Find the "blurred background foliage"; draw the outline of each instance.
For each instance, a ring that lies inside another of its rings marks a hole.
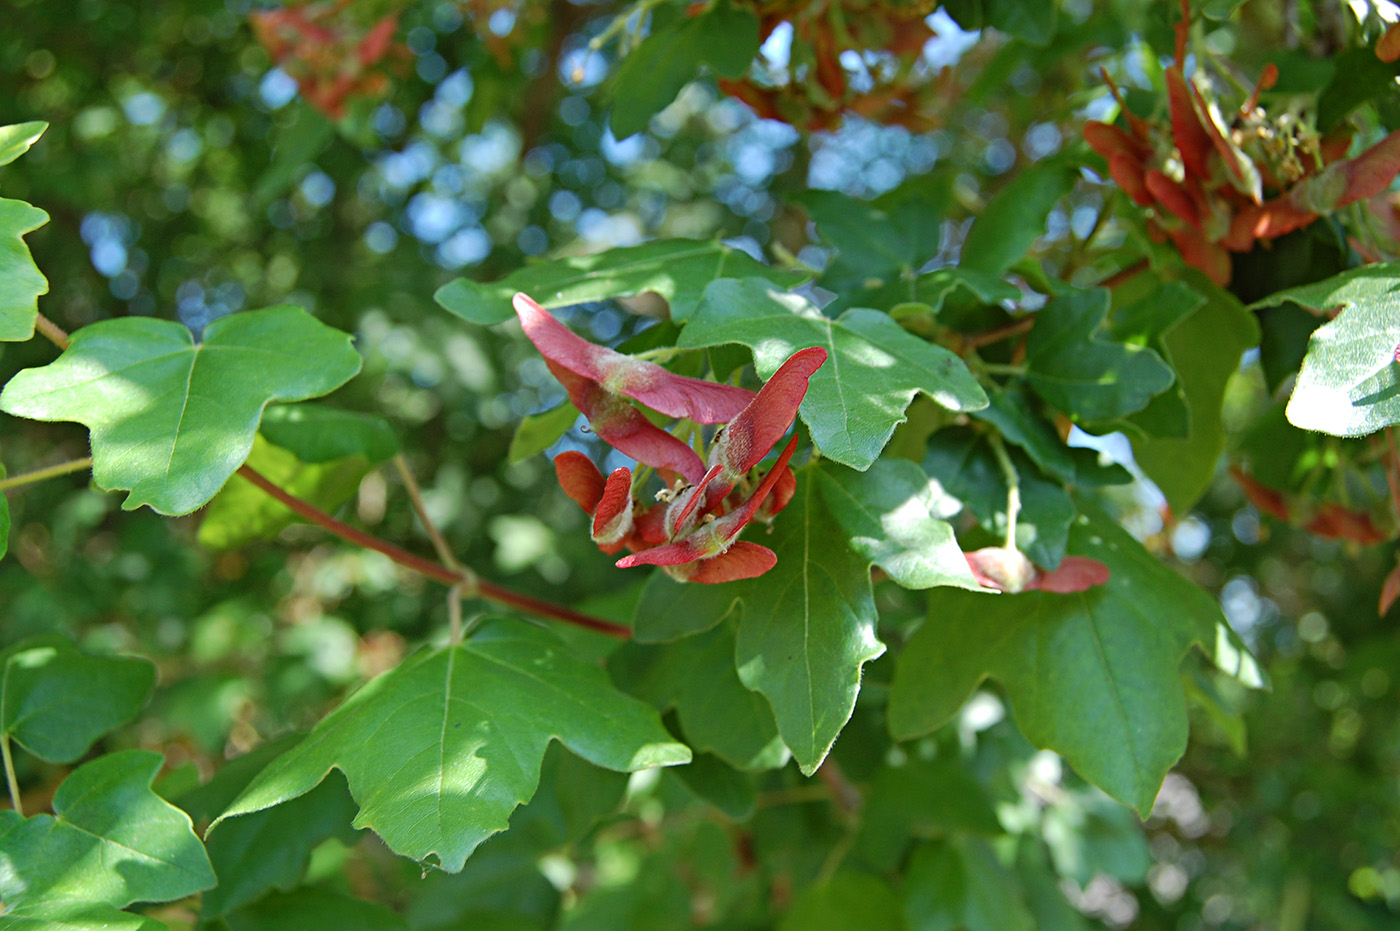
[[[381,81],[328,117],[255,35],[250,0],[10,0],[0,36],[0,123],[48,120],[43,141],[3,174],[3,194],[42,206],[53,220],[26,240],[53,287],[44,312],[66,329],[128,313],[182,320],[195,330],[232,311],[291,302],[356,335],[366,370],[330,403],[387,417],[456,555],[493,579],[607,616],[625,617],[639,582],[607,567],[541,455],[510,463],[506,454],[520,418],[555,406],[564,395],[523,337],[464,325],[432,304],[433,290],[459,274],[489,281],[540,256],[579,253],[665,236],[722,237],[772,261],[822,267],[828,260],[798,196],[815,189],[868,199],[930,175],[951,190],[937,259],[955,259],[970,216],[1017,171],[1083,144],[1079,127],[1111,103],[1095,69],[1103,65],[1127,87],[1150,87],[1172,45],[1168,3],[1062,0],[1050,44],[966,32],[940,10],[912,73],[927,120],[915,130],[849,116],[818,132],[763,118],[707,81],[692,83],[639,134],[617,140],[607,122],[617,87],[619,39],[594,47],[623,9],[607,1],[354,3],[342,24],[356,38],[387,14],[399,16]],[[315,847],[307,882],[392,904],[413,927],[663,928],[716,921],[753,928],[792,903],[791,927],[824,907],[801,896],[814,879],[893,870],[966,906],[958,915],[931,907],[924,927],[1052,927],[1390,929],[1400,918],[1400,733],[1395,714],[1400,636],[1375,605],[1393,553],[1310,537],[1263,516],[1223,472],[1194,512],[1164,526],[1151,490],[1139,482],[1121,501],[1136,533],[1212,593],[1270,673],[1272,692],[1240,693],[1201,670],[1192,744],[1145,825],[1021,739],[993,688],[925,745],[891,750],[878,713],[892,671],[877,661],[834,756],[853,785],[880,788],[860,815],[789,769],[741,779],[676,770],[626,781],[552,750],[540,795],[458,875],[422,875],[367,836],[331,836]],[[309,727],[338,698],[445,628],[442,592],[382,559],[295,524],[274,541],[221,552],[195,543],[200,515],[172,520],[131,512],[74,477],[15,493],[9,558],[0,563],[0,639],[56,630],[94,649],[139,652],[159,663],[159,690],[138,722],[103,743],[163,751],[172,798],[275,736]],[[1279,48],[1296,58],[1295,77],[1347,27],[1339,2],[1207,3],[1206,43],[1249,75]],[[1096,280],[1115,267],[1114,244],[1142,234],[1113,213],[1115,190],[1084,176],[1051,216],[1037,253],[1049,273]],[[86,453],[82,428],[3,419],[0,453],[11,474]],[[371,471],[348,506],[376,534],[427,549],[396,474]],[[1232,434],[1245,437],[1271,403],[1258,368],[1238,375],[1226,400]],[[576,308],[570,321],[604,343],[626,339],[641,319],[607,303]],[[888,582],[879,587],[884,637],[896,643],[921,606]],[[53,357],[45,342],[0,346],[0,380]],[[20,778],[40,808],[63,773],[21,754]],[[782,67],[781,33],[763,52]],[[593,441],[576,427],[565,442],[587,449]],[[890,5],[848,3],[856,17]]]

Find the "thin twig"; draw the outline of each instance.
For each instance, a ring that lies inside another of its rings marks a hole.
[[[59,327],[41,313],[36,313],[35,330],[48,339],[61,350],[66,350],[70,344],[70,337],[68,333]]]
[[[19,487],[90,468],[92,462],[91,457],[85,457],[2,479],[0,479],[0,491]]]
[[[0,732],[0,759],[2,759],[12,806],[15,813],[23,817],[21,798],[12,758],[8,733]]]
[[[1008,487],[1007,500],[1007,522],[1005,542],[1005,549],[1016,550],[1016,528],[1021,504],[1019,492],[1019,476],[1004,447],[1001,436],[996,433],[989,433],[988,438],[992,449],[999,464]]]
[[[408,466],[406,459],[400,452],[393,457],[393,461],[414,509],[425,529],[440,560],[449,567],[463,574],[467,574],[451,550],[447,542],[428,514],[420,489]]]
[[[469,581],[463,574],[443,565],[421,557],[342,522],[281,488],[244,463],[238,470],[239,474],[299,515],[349,542],[381,553],[400,565],[443,584],[453,586]],[[630,638],[631,631],[626,627],[601,620],[552,603],[511,591],[478,579],[475,591],[478,597],[510,606],[535,615],[567,622],[622,639]]]
[[[994,329],[969,335],[963,338],[963,345],[969,349],[975,349],[1010,338],[1030,330],[1035,322],[1035,316],[1028,316]]]

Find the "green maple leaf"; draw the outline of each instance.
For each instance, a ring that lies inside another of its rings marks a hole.
[[[773,524],[773,534],[761,541],[777,553],[777,566],[759,578],[717,586],[666,586],[662,590],[676,593],[674,600],[643,597],[638,609],[634,634],[641,641],[657,641],[714,627],[739,603],[741,612],[734,659],[742,685],[767,697],[782,737],[804,773],[811,774],[821,764],[851,714],[859,688],[861,666],[885,652],[875,632],[877,617],[870,582],[870,558],[831,535],[839,521],[819,487],[830,479],[819,469],[804,469],[793,500]],[[647,613],[652,606],[666,609],[660,618]],[[688,627],[677,622],[679,614],[685,616]]]
[[[1396,357],[1400,346],[1400,263],[1392,262],[1355,268],[1323,281],[1286,290],[1253,305],[1250,309],[1292,302],[1321,314],[1339,310],[1335,318],[1313,331],[1286,413],[1289,421],[1298,427],[1344,437],[1363,436],[1400,422],[1400,364]]]
[[[456,873],[480,842],[507,827],[510,813],[534,794],[546,748],[552,738],[599,766],[623,772],[687,762],[691,752],[670,739],[654,710],[613,688],[600,667],[566,654],[563,642],[550,632],[522,622],[498,619],[483,626],[466,644],[423,651],[371,682],[323,719],[304,740],[269,764],[211,827],[211,832],[226,820],[286,802],[313,790],[333,767],[345,773],[359,810],[354,826],[374,829],[395,852],[423,862],[433,857],[442,868]]]
[[[19,372],[0,394],[0,411],[33,419],[83,422],[92,432],[94,480],[105,489],[130,489],[125,510],[147,504],[160,513],[173,515],[191,512],[211,499],[249,454],[264,406],[272,401],[294,401],[326,394],[350,379],[361,367],[350,336],[321,324],[298,307],[283,306],[231,315],[208,325],[199,344],[183,324],[137,317],[101,321],[76,332],[68,349],[51,365]]]
[[[216,879],[188,816],[156,795],[149,787],[163,760],[158,753],[132,749],[101,757],[74,770],[60,785],[53,799],[53,815],[42,814],[26,819],[11,811],[0,811],[0,902],[7,919],[13,916],[55,919],[88,913],[96,906],[124,907],[132,903],[172,901],[214,886]]]
[[[903,330],[887,313],[864,309],[851,309],[832,321],[804,298],[775,291],[765,280],[719,280],[707,288],[693,319],[685,327],[677,344],[689,349],[737,342],[752,348],[759,377],[767,379],[796,350],[817,345],[827,349],[828,361],[812,376],[800,413],[820,451],[829,458],[861,471],[869,467],[878,457],[916,394],[922,391],[948,410],[967,411],[985,407],[988,399],[960,358]]]
[[[570,257],[522,268],[495,282],[483,284],[460,278],[440,288],[433,297],[446,310],[473,323],[488,325],[515,318],[510,301],[516,292],[525,292],[546,308],[654,292],[668,300],[672,320],[683,321],[692,314],[706,286],[719,278],[756,277],[790,288],[809,278],[809,274],[766,267],[743,252],[715,241],[668,239],[584,256]]]
[[[21,201],[0,198],[0,341],[23,341],[32,338],[37,316],[37,298],[49,290],[48,282],[35,263],[22,236],[46,224],[49,218],[47,212]]]
[[[41,137],[48,127],[48,122],[32,121],[24,123],[0,126],[0,166],[8,164],[26,152]]]
[[[1034,745],[1061,753],[1084,778],[1145,814],[1151,807],[1166,772],[1184,752],[1189,727],[1178,666],[1191,645],[1214,648],[1217,624],[1224,625],[1217,605],[1209,595],[1169,569],[1093,506],[1078,501],[1082,515],[1070,530],[1070,552],[1102,561],[1112,573],[1107,583],[1073,595],[1030,593],[984,597],[949,590],[931,601],[929,620],[913,635],[899,661],[890,697],[889,726],[896,738],[907,739],[931,732],[952,718],[984,677],[996,678],[1005,688],[1021,730]]]
[[[105,657],[80,653],[70,642],[55,634],[28,639],[0,653],[0,735],[14,739],[35,755],[52,762],[69,763],[81,758],[101,735],[134,718],[151,693],[155,680],[155,666],[147,660],[131,657]]]
[[[1171,368],[1148,347],[1100,338],[1100,330],[1109,308],[1109,293],[1103,289],[1084,291],[1074,291],[1053,300],[1039,311],[1026,345],[1027,379],[1034,390],[1044,399],[1077,421],[1093,422],[1119,418],[1143,409],[1154,396],[1168,389],[1175,378]]]

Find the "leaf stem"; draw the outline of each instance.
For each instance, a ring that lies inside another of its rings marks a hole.
[[[7,784],[13,809],[20,817],[24,816],[18,784],[13,763],[8,732],[0,732],[0,757],[3,761]]]
[[[418,485],[403,455],[398,453],[392,458],[415,511],[426,531],[440,560],[447,566],[461,575],[463,580],[450,588],[448,596],[449,630],[450,644],[455,646],[461,643],[463,634],[461,603],[461,598],[475,596],[480,582],[475,574],[460,563],[428,513]]]
[[[1021,504],[1019,490],[1019,476],[1005,449],[1001,436],[997,433],[988,433],[988,439],[1002,472],[1008,488],[1007,499],[1007,520],[1005,546],[1007,550],[1016,550],[1016,528]]]
[[[61,350],[66,350],[70,344],[70,337],[68,333],[54,323],[41,313],[36,313],[35,330],[48,339]]]
[[[981,362],[980,365],[983,371],[989,374],[1024,376],[1028,370],[1025,365],[1007,364],[999,363]]]
[[[448,586],[454,586],[470,581],[463,571],[455,571],[447,566],[419,556],[342,522],[281,488],[245,463],[237,473],[299,515],[347,541],[381,553],[402,566]],[[574,624],[622,639],[630,638],[629,628],[601,620],[546,601],[505,589],[476,578],[475,589],[476,596],[540,616]]]
[[[64,462],[52,466],[13,476],[0,480],[0,491],[40,482],[52,478],[87,469],[91,466],[93,460],[89,457]]]

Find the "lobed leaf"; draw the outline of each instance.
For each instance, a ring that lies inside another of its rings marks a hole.
[[[59,918],[81,915],[100,905],[122,908],[134,902],[162,902],[178,899],[213,886],[217,880],[187,815],[152,793],[150,786],[163,761],[159,754],[141,750],[128,750],[97,758],[72,771],[59,787],[53,799],[53,815],[41,814],[25,819],[12,811],[0,811],[0,896],[7,918],[12,914]]]
[[[669,239],[582,256],[569,257],[520,269],[495,282],[485,284],[458,278],[438,290],[433,298],[446,310],[470,322],[489,326],[514,318],[511,302],[515,292],[526,292],[545,309],[654,291],[667,300],[672,320],[685,321],[694,312],[707,285],[719,279],[742,277],[760,278],[782,287],[793,287],[810,277],[805,273],[772,268],[754,260],[747,253],[716,241]]]
[[[31,121],[12,125],[0,126],[0,166],[7,165],[25,153],[47,130],[49,123],[41,121]]]
[[[37,756],[55,763],[70,763],[82,757],[100,736],[133,719],[147,700],[155,683],[155,666],[148,660],[132,657],[95,656],[78,651],[70,642],[57,634],[31,638],[0,652],[0,734],[11,737]]]
[[[766,280],[717,281],[707,289],[693,319],[683,330],[678,344],[689,349],[736,342],[752,348],[759,377],[768,378],[798,349],[821,345],[828,353],[828,362],[812,376],[800,413],[823,455],[858,470],[868,469],[878,457],[916,393],[923,392],[944,407],[959,412],[985,407],[987,397],[959,357],[906,332],[885,313],[863,309],[848,310],[833,322],[803,297],[777,292]]]
[[[899,661],[890,697],[889,725],[896,738],[908,739],[931,732],[951,718],[985,677],[996,678],[1005,688],[1021,730],[1033,744],[1061,753],[1083,777],[1144,814],[1149,810],[1166,773],[1185,750],[1188,718],[1177,667],[1190,646],[1213,647],[1221,617],[1216,601],[1156,559],[1110,519],[1082,501],[1083,514],[1070,530],[1070,552],[1104,562],[1111,572],[1107,583],[1072,595],[1039,593],[980,598],[961,592],[944,592],[931,602],[929,620],[913,635]]]
[[[1254,305],[1250,309],[1293,302],[1322,315],[1337,312],[1334,319],[1313,331],[1287,410],[1288,420],[1299,428],[1345,437],[1370,434],[1400,422],[1400,301],[1400,262],[1361,266],[1320,282],[1281,291]]]
[[[1109,293],[1105,290],[1074,291],[1056,298],[1039,311],[1026,345],[1027,380],[1040,396],[1075,420],[1092,422],[1115,419],[1142,410],[1154,396],[1168,389],[1174,381],[1173,371],[1156,353],[1146,347],[1102,338],[1099,334],[1108,310]]]
[[[1057,201],[1072,190],[1078,172],[1061,160],[1051,159],[1021,171],[1004,187],[993,196],[969,228],[961,253],[960,268],[999,277],[1027,252],[1045,230],[1047,217]],[[1053,23],[1053,6],[1032,1],[1035,7],[1049,10]],[[1026,0],[1001,0],[1002,5],[1018,5]]]
[[[33,336],[37,312],[37,298],[49,291],[49,283],[34,262],[23,236],[49,222],[47,212],[21,201],[0,198],[0,341],[25,341]]]
[[[248,456],[265,405],[271,401],[300,400],[329,393],[359,372],[360,360],[347,335],[322,324],[298,307],[281,306],[227,316],[208,325],[199,344],[181,323],[136,317],[101,321],[76,332],[68,349],[52,364],[19,372],[0,394],[0,410],[30,419],[81,422],[92,431],[94,480],[105,489],[129,489],[125,510],[147,504],[162,514],[185,514],[207,503]]]
[[[485,624],[467,643],[454,647],[424,650],[368,684],[322,720],[302,742],[273,761],[213,824],[210,832],[229,819],[272,807],[308,793],[335,767],[346,775],[359,810],[354,826],[373,828],[396,853],[456,872],[482,840],[506,828],[510,813],[534,794],[545,749],[553,738],[596,765],[623,772],[688,762],[690,751],[671,740],[655,713],[639,701],[614,690],[601,669],[568,654],[556,636],[532,625],[502,619]]]

